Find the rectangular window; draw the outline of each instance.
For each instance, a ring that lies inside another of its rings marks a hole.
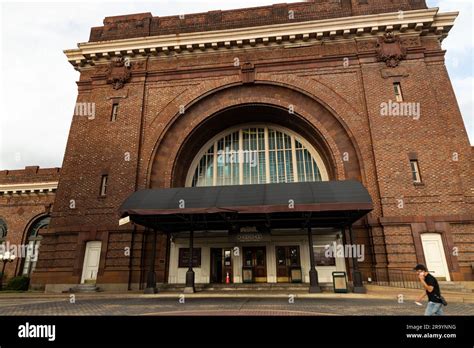
[[[189,259],[190,255],[189,248],[179,248],[179,268],[185,268],[189,267]],[[193,248],[193,259],[192,263],[194,268],[200,268],[201,266],[201,248]]]
[[[101,181],[100,192],[100,196],[106,196],[107,190],[108,175],[102,175]]]
[[[118,103],[114,103],[112,106],[111,121],[114,122],[117,120],[118,112]]]
[[[410,160],[411,169],[412,173],[412,179],[414,183],[421,183],[421,177],[418,162],[417,160]]]
[[[394,85],[394,89],[396,100],[397,102],[401,102],[403,101],[403,97],[402,93],[401,84],[400,82],[396,82],[392,85]]]

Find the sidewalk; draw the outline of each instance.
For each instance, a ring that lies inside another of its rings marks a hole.
[[[218,291],[214,290],[203,291],[192,294],[185,294],[186,298],[273,298],[288,298],[291,294],[295,298],[320,299],[398,299],[399,295],[403,295],[404,301],[413,301],[420,296],[423,290],[417,289],[408,289],[367,285],[367,294],[342,293],[324,292],[320,294],[311,294],[305,291],[299,290],[294,291],[290,290],[286,291],[271,291],[267,292],[247,290]],[[146,295],[141,291],[131,291],[127,292],[108,292],[86,293],[78,293],[74,294],[77,298],[100,299],[139,298],[176,298],[182,295],[182,292],[176,291],[169,291],[156,294]],[[14,293],[2,292],[0,295],[0,300],[17,299],[62,299],[70,297],[71,293],[52,293],[34,292]],[[474,303],[474,293],[454,292],[445,291],[442,293],[448,302],[457,303]]]

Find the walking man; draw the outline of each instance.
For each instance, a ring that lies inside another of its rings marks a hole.
[[[420,281],[425,291],[422,296],[419,297],[418,302],[422,301],[425,296],[428,296],[428,303],[425,312],[425,316],[439,315],[443,315],[443,303],[438,282],[435,277],[430,274],[427,269],[423,264],[418,264],[414,269],[417,273]]]

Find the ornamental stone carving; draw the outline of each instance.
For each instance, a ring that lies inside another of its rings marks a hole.
[[[123,88],[124,84],[130,79],[131,75],[131,65],[130,61],[126,58],[120,57],[114,57],[111,62],[106,72],[107,76],[107,83],[112,84],[114,89],[119,89]]]
[[[393,68],[398,66],[401,60],[405,59],[406,55],[406,49],[401,45],[400,38],[396,36],[391,32],[386,32],[384,36],[379,39],[377,46],[377,52],[378,60],[385,62],[387,66]]]

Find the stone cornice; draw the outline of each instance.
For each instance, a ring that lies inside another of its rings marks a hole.
[[[58,186],[58,181],[53,182],[31,183],[13,184],[3,185],[5,184],[0,185],[0,194],[13,194],[36,193],[41,193],[54,192]]]
[[[185,52],[226,49],[247,46],[253,47],[273,44],[294,43],[295,41],[326,40],[358,38],[369,38],[388,31],[404,34],[426,35],[432,33],[439,36],[441,40],[447,36],[458,14],[457,12],[443,13],[438,13],[438,8],[340,18],[254,27],[194,33],[189,33],[136,38],[97,42],[79,43],[78,48],[64,51],[70,63],[78,69],[108,60],[114,56],[129,56],[165,55],[173,51],[177,53]]]

